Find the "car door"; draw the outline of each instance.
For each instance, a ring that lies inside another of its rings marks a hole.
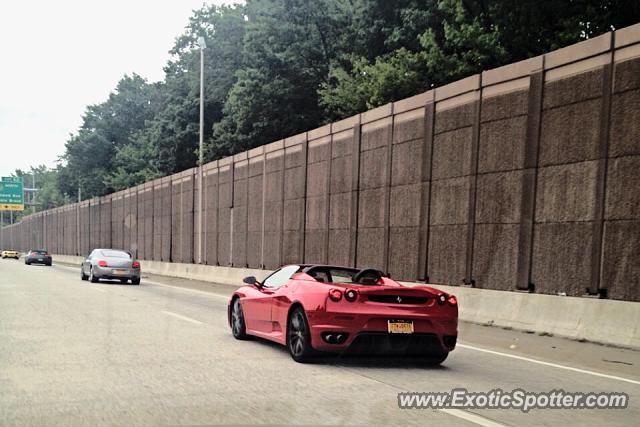
[[[81,267],[84,274],[88,275],[90,270],[92,256],[94,255],[95,251],[94,249],[86,258],[85,258]]]
[[[278,290],[298,271],[300,267],[296,265],[290,265],[277,270],[265,279],[261,285],[256,289],[250,290],[242,300],[245,319],[249,330],[266,334],[271,334],[274,330],[272,322],[272,307],[275,297],[279,296]]]

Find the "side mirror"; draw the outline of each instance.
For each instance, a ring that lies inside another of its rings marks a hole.
[[[243,279],[243,282],[250,285],[256,285],[258,282],[255,276],[248,276]]]

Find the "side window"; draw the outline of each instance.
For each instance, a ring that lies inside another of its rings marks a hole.
[[[300,267],[296,265],[290,265],[283,268],[275,272],[267,278],[265,280],[263,283],[263,287],[273,289],[278,288],[284,284],[298,271]]]

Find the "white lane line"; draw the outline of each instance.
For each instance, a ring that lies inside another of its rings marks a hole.
[[[203,324],[203,322],[175,313],[168,311],[163,311],[161,312],[165,314],[182,320],[196,324]]]
[[[457,409],[440,409],[439,411],[458,418],[463,419],[472,423],[485,427],[508,427],[504,424],[502,424],[483,417],[472,413]]]
[[[211,292],[202,291],[194,289],[176,286],[166,284],[153,281],[148,281],[150,280],[143,279],[143,283],[166,287],[175,289],[183,291],[187,291],[215,297],[223,299],[229,302],[231,295],[227,296],[218,294]],[[211,285],[214,286],[216,285]]]
[[[587,370],[573,367],[539,360],[517,355],[495,351],[459,343],[457,346],[463,348],[477,351],[500,356],[529,362],[556,368],[590,375],[610,379],[629,383],[637,385],[640,385],[640,381],[622,377]]]
[[[218,294],[211,292],[204,291],[183,287],[175,286],[163,283],[153,281],[145,279],[142,279],[143,284],[148,284],[166,287],[171,288],[178,290],[191,292],[219,298],[229,301],[230,299],[230,295],[227,296]],[[74,267],[63,265],[56,265],[59,267],[70,270],[77,271],[79,267]],[[214,283],[212,286],[216,286]]]

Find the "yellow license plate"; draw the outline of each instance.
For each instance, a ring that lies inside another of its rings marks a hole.
[[[113,272],[115,275],[123,275],[127,273],[127,270],[121,269],[117,269],[113,270]]]
[[[393,320],[388,320],[388,332],[391,333],[406,334],[410,334],[414,332],[413,321]]]

